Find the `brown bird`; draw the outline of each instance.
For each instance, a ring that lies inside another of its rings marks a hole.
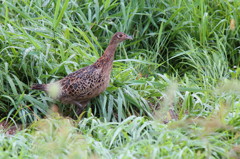
[[[50,96],[55,99],[59,100],[65,104],[74,104],[78,106],[77,114],[81,113],[91,99],[97,96],[106,89],[109,83],[110,79],[110,75],[114,58],[115,51],[119,43],[123,41],[128,39],[132,39],[132,37],[121,32],[116,32],[113,36],[108,46],[101,57],[93,64],[80,69],[68,75],[62,79],[57,81],[53,83],[45,84],[36,84],[31,87],[31,89],[40,90],[44,91]]]

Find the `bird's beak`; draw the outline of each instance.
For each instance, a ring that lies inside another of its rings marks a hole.
[[[132,40],[134,38],[131,36],[127,35],[126,39]]]

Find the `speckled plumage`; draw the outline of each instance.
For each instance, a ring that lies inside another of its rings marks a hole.
[[[68,104],[74,104],[80,107],[79,108],[78,113],[80,113],[91,99],[97,96],[106,89],[109,83],[111,70],[112,70],[112,65],[114,58],[114,54],[118,44],[123,41],[128,39],[132,39],[132,37],[125,34],[121,32],[118,32],[113,35],[109,45],[104,52],[104,54],[93,64],[80,69],[72,73],[60,80],[53,83],[45,84],[37,84],[32,86],[32,89],[42,90],[48,93],[51,97],[59,100],[63,103]]]

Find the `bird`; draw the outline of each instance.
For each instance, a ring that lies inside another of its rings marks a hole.
[[[45,91],[50,97],[59,101],[64,104],[72,104],[77,106],[77,110],[76,112],[79,116],[84,109],[92,98],[97,97],[101,93],[106,90],[106,89],[109,84],[110,78],[110,74],[112,70],[114,55],[118,44],[126,40],[133,40],[132,36],[130,36],[122,32],[116,32],[112,37],[110,41],[108,46],[101,57],[97,61],[91,65],[82,68],[76,71],[69,74],[65,77],[57,81],[51,83],[45,84],[33,84],[31,88],[32,90],[36,90]]]

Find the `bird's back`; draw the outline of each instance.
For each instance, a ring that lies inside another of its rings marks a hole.
[[[61,87],[61,94],[59,97],[60,100],[65,103],[71,103],[74,101],[85,101],[97,96],[98,95],[103,91],[105,90],[109,82],[109,74],[105,73],[102,67],[95,67],[95,65],[90,65],[72,73],[67,76],[59,81],[59,83]]]

